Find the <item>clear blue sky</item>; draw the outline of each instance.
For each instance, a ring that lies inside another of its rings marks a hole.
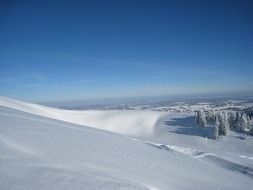
[[[129,97],[138,96],[200,94],[217,93],[244,92],[253,92],[253,1],[213,0],[192,1],[188,0],[182,1],[137,0],[93,1],[45,1],[21,1],[1,0],[0,5],[0,95],[24,100],[39,101],[47,101],[95,98]]]

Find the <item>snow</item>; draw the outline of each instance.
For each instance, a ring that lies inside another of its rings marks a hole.
[[[86,111],[66,110],[48,107],[45,106],[22,102],[4,97],[0,97],[0,105],[22,111],[42,116],[60,120],[72,123],[83,125],[106,130],[122,134],[133,135],[139,136],[140,135],[148,135],[152,133],[154,127],[158,121],[166,115],[166,113],[150,111],[134,110],[117,110],[97,111],[99,110]]]
[[[41,190],[52,189],[56,190],[75,189],[98,190],[102,189],[111,190],[115,189],[132,190],[165,190],[169,189],[178,190],[188,189],[197,190],[209,190],[218,189],[227,190],[252,189],[253,183],[253,176],[252,161],[253,153],[252,146],[253,140],[250,136],[243,140],[237,138],[238,134],[231,132],[229,136],[217,141],[205,138],[207,131],[194,127],[192,121],[193,113],[161,113],[146,111],[73,111],[61,110],[33,104],[25,103],[0,97],[0,189],[35,190]],[[125,127],[135,135],[126,136],[126,129],[120,130],[121,126]],[[146,118],[148,122],[137,122],[139,117]],[[127,121],[128,125],[121,125],[123,121]],[[85,127],[84,123],[86,123],[93,127]],[[103,127],[102,123],[107,123],[107,127]],[[89,124],[100,124],[102,125],[93,126]],[[133,127],[141,129],[132,130]],[[110,118],[108,122],[106,116]],[[114,127],[109,127],[110,123]],[[148,127],[143,126],[148,123]],[[102,119],[106,121],[97,121]]]

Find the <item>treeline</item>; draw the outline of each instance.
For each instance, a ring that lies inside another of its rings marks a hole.
[[[195,120],[198,127],[205,127],[209,124],[213,125],[214,126],[213,135],[214,139],[218,139],[221,136],[225,136],[230,132],[228,131],[233,130],[244,134],[253,135],[253,126],[251,125],[250,124],[250,120],[253,118],[245,113],[244,113],[232,111],[231,112],[225,111],[218,111],[210,110],[206,111],[200,110],[195,112]]]

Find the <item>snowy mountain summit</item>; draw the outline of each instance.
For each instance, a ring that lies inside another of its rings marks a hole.
[[[14,100],[0,96],[0,189],[23,190],[45,190],[52,189],[56,190],[73,189],[99,190],[103,189],[110,190],[116,189],[133,190],[166,190],[170,189],[177,190],[187,189],[198,190],[204,190],[222,189],[226,190],[253,189],[253,140],[251,136],[243,140],[237,134],[233,132],[219,140],[209,139],[202,135],[208,130],[193,126],[193,113],[181,113],[146,111],[142,110],[86,111],[63,110]]]

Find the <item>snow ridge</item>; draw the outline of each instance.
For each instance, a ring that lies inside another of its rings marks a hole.
[[[166,113],[155,111],[131,110],[95,110],[89,111],[85,110],[81,111],[73,110],[66,110],[54,108],[49,107],[30,103],[23,102],[0,96],[0,105],[6,107],[30,113],[41,116],[55,119],[72,123],[96,128],[122,134],[136,136],[143,136],[152,134],[154,128],[157,122],[166,115]]]

